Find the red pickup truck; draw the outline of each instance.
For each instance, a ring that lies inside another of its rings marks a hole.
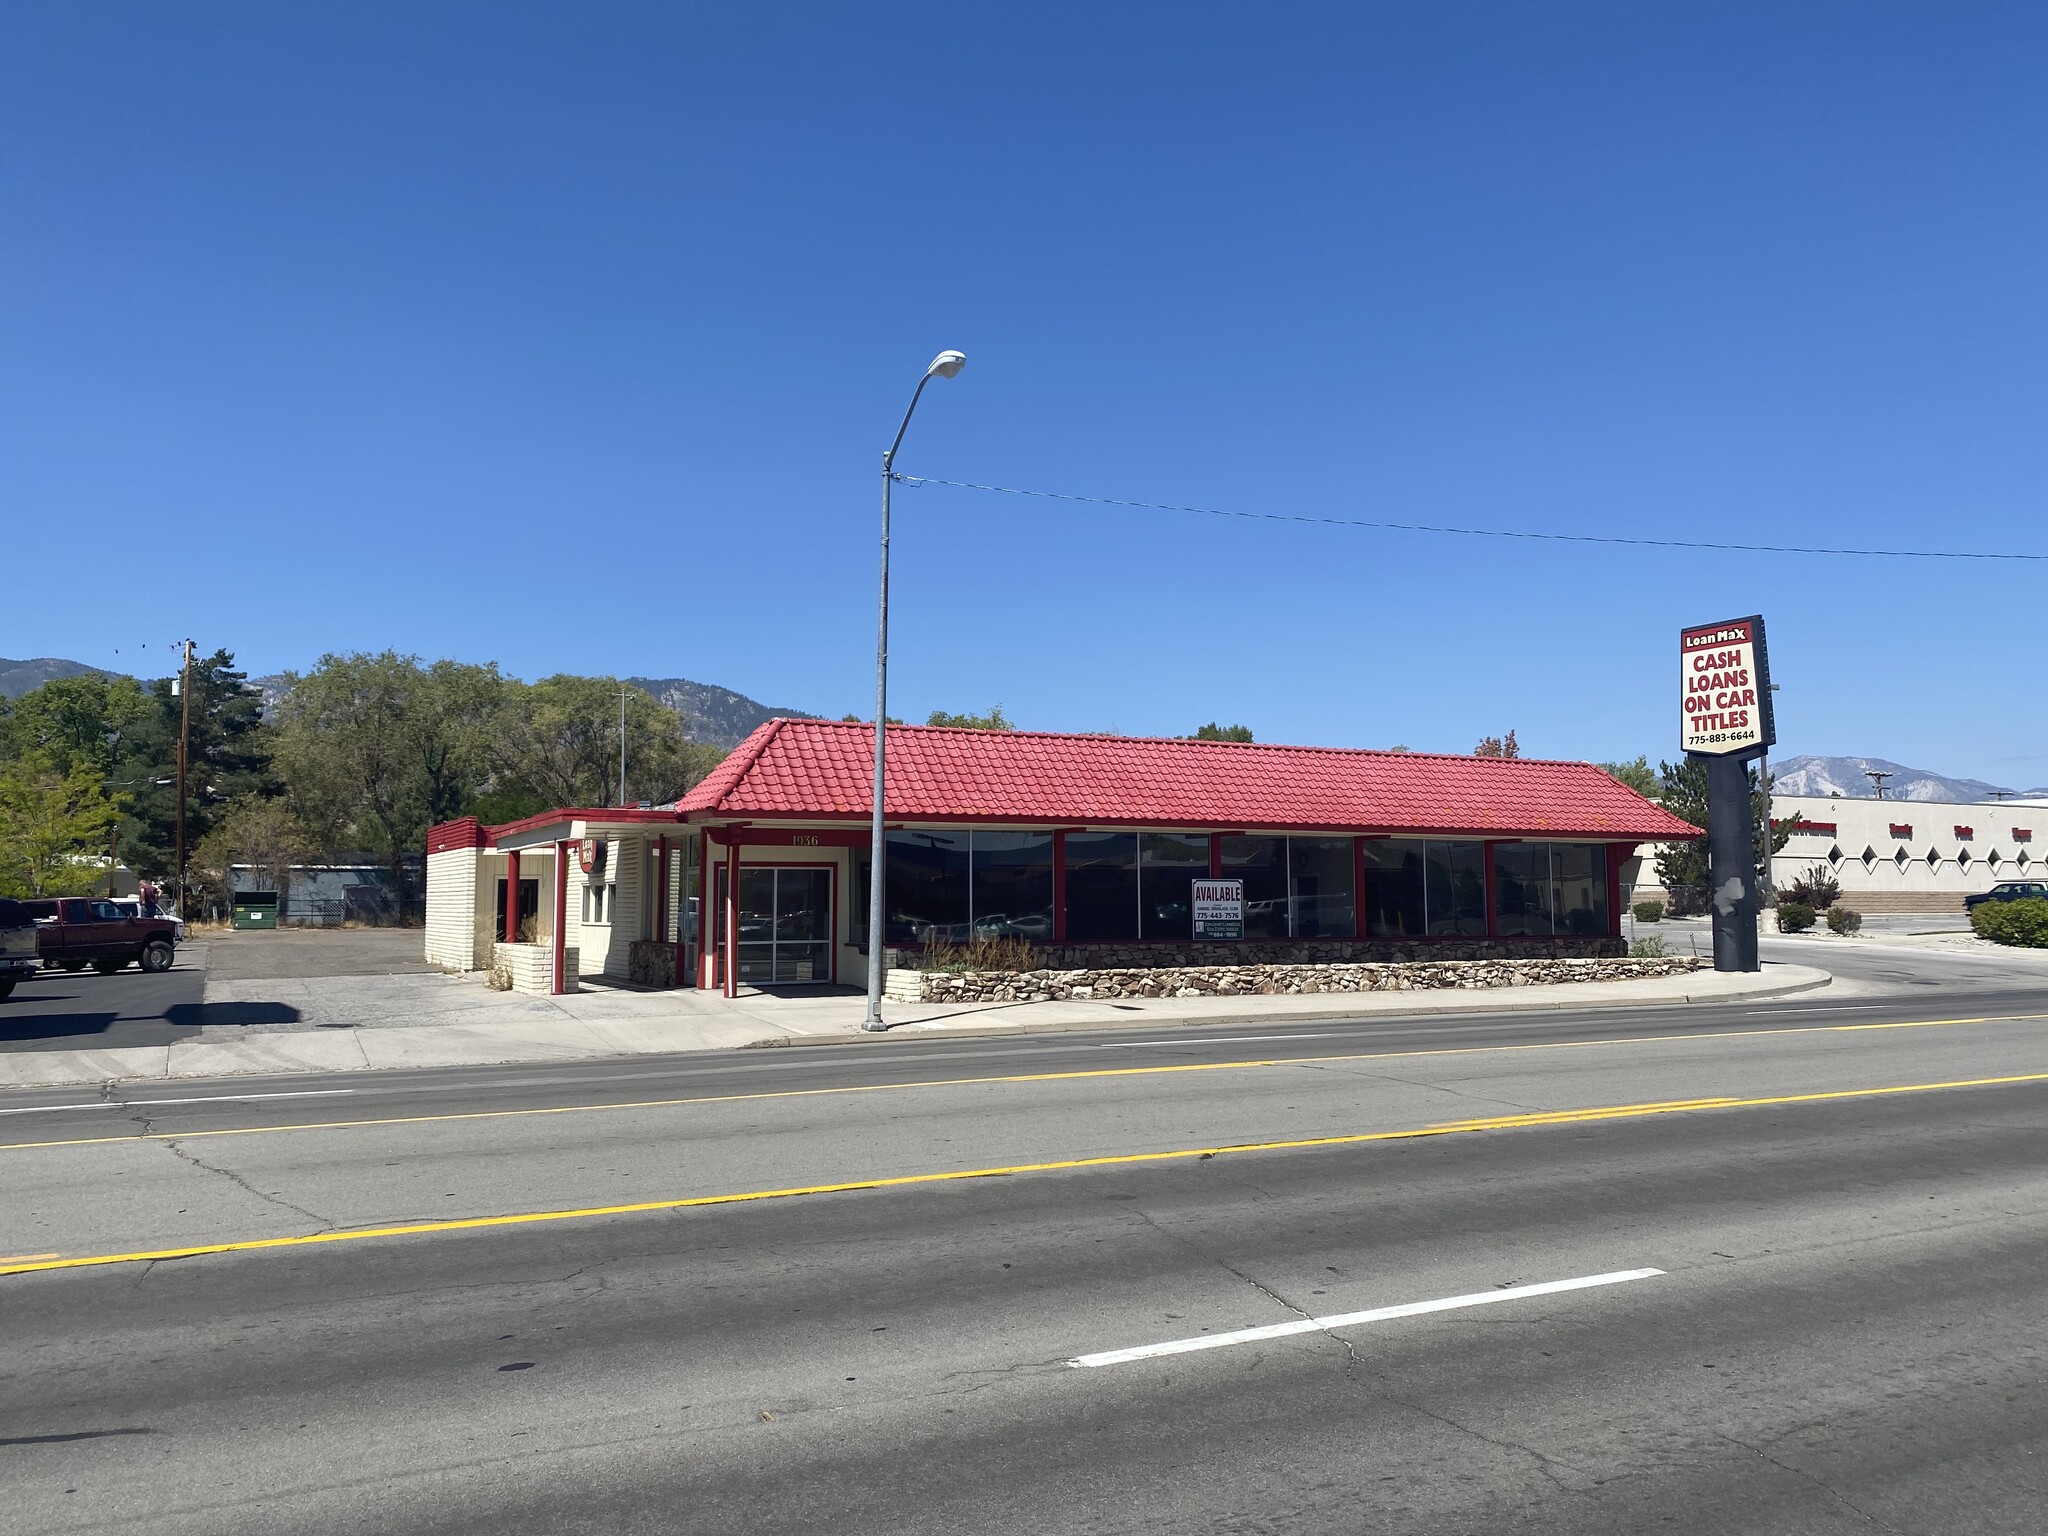
[[[43,965],[76,973],[89,964],[103,974],[113,974],[133,961],[149,972],[168,971],[174,962],[178,923],[172,918],[135,915],[110,900],[89,898],[36,898],[20,902],[36,921],[38,950]]]

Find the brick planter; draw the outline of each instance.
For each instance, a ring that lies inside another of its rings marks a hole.
[[[1698,957],[1440,960],[1397,963],[1242,964],[1227,966],[1103,967],[1088,969],[960,973],[891,969],[886,974],[885,993],[893,1001],[933,1003],[1275,995],[1457,989],[1483,989],[1662,977],[1693,972],[1703,965]]]

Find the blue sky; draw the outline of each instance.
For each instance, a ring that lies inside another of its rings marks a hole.
[[[184,632],[266,673],[358,647],[496,660],[508,670],[682,674],[818,713],[870,708],[877,461],[924,363],[943,346],[968,352],[966,373],[929,391],[899,466],[910,474],[1244,510],[1566,532],[2048,553],[2048,285],[2048,12],[2024,5],[493,5],[34,7],[13,19],[0,85],[0,501],[9,540],[0,650],[143,668]],[[923,489],[897,492],[892,713],[1002,706],[1026,726],[1180,734],[1211,718],[1252,724],[1261,739],[1460,750],[1513,726],[1531,754],[1595,758],[1676,752],[1675,629],[1761,610],[1772,634],[1783,751],[1862,752],[2010,784],[2048,783],[2041,635],[2045,565],[1682,553],[1248,523]]]

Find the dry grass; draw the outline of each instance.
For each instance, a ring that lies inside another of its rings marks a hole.
[[[964,945],[928,939],[917,963],[918,970],[960,973],[985,972],[1025,972],[1042,968],[1039,956],[1029,941],[1015,937],[995,939],[976,939]]]

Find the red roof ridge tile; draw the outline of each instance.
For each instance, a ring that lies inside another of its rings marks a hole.
[[[1293,743],[1220,741],[1194,737],[1163,737],[1089,731],[1065,732],[1039,729],[917,725],[905,722],[891,722],[888,734],[909,731],[924,735],[951,735],[974,738],[988,738],[1108,741],[1145,745],[1161,744],[1188,747],[1385,757],[1408,760],[1492,763],[1505,762],[1539,766],[1599,766],[1586,759],[1496,758],[1458,753]],[[775,717],[756,730],[755,736],[768,725],[872,731],[872,722],[798,717]],[[755,739],[751,734],[735,751],[735,755]]]

